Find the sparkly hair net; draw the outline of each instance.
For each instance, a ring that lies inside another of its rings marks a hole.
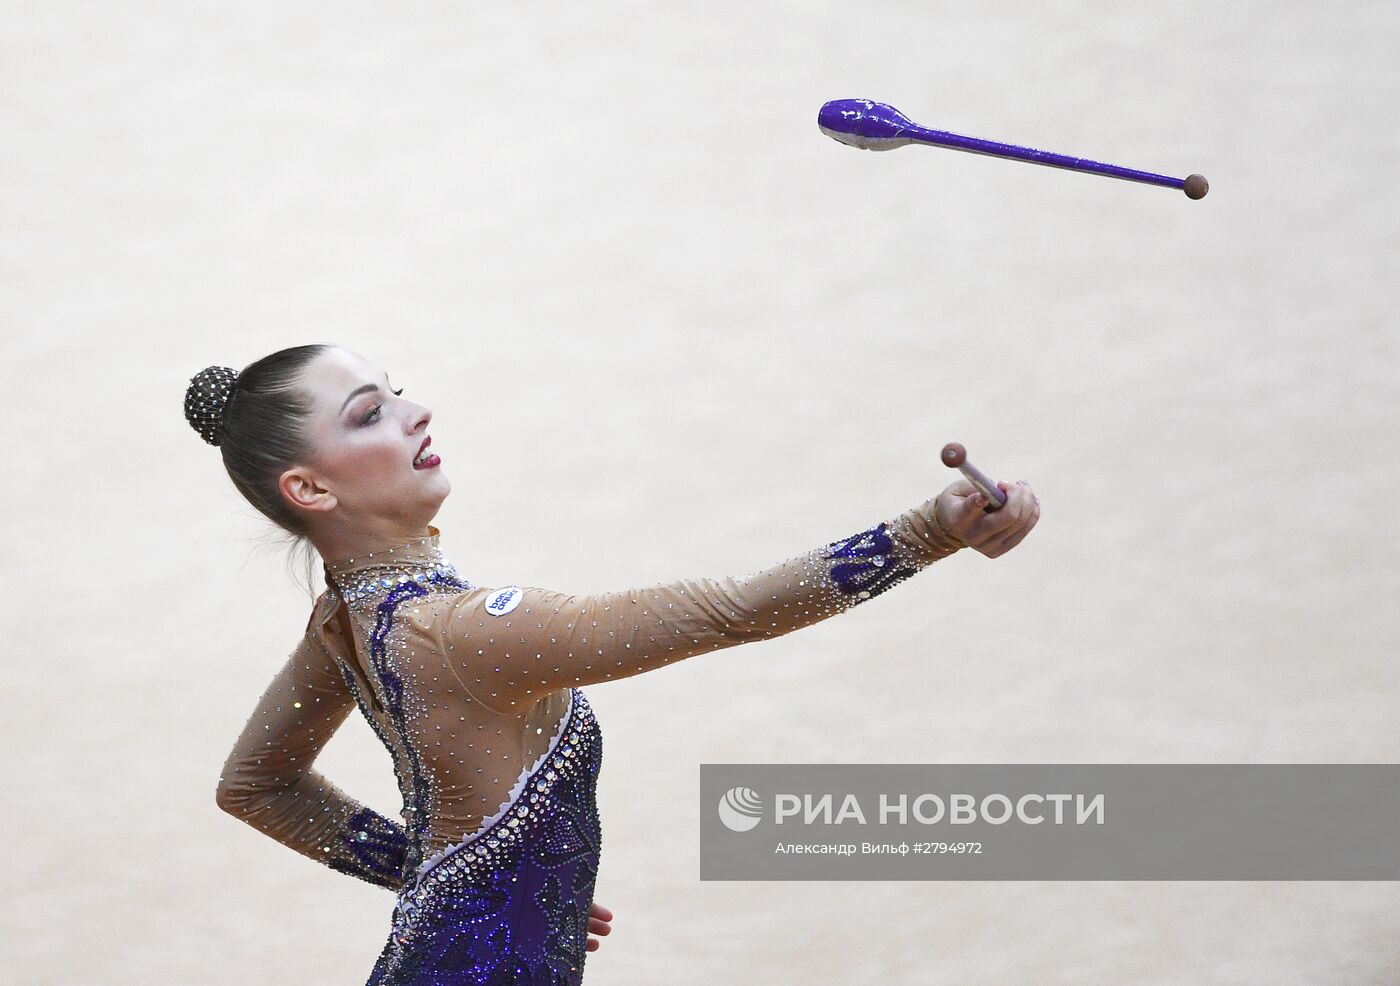
[[[184,406],[186,419],[194,430],[208,443],[215,446],[220,444],[219,434],[225,410],[232,395],[238,376],[237,370],[222,366],[211,366],[202,370],[191,379],[186,392]]]

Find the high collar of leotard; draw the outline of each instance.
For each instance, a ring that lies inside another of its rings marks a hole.
[[[343,587],[352,581],[361,581],[367,576],[382,570],[386,576],[391,572],[412,577],[413,572],[424,572],[449,565],[439,546],[440,530],[429,523],[428,534],[357,555],[325,562],[324,567],[327,580]]]

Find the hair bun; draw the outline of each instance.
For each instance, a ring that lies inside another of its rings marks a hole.
[[[222,366],[211,366],[202,370],[192,378],[186,392],[184,406],[186,419],[194,430],[208,443],[215,446],[220,444],[219,434],[224,414],[237,382],[238,372],[231,368]]]

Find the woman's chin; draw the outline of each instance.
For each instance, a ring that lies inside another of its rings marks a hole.
[[[446,475],[441,472],[441,465],[427,470],[427,474],[415,477],[416,481],[402,488],[400,494],[393,497],[391,502],[399,504],[412,503],[421,508],[437,508],[451,492],[452,484]]]
[[[450,493],[452,488],[451,483],[447,476],[438,471],[442,468],[439,466],[434,470],[437,474],[434,479],[433,486],[437,501],[439,505],[445,500]]]

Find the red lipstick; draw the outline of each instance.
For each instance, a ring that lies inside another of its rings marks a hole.
[[[413,462],[413,467],[418,470],[436,467],[441,461],[439,456],[434,453],[427,453],[426,451],[431,441],[431,437],[427,436],[420,447],[419,451]]]

